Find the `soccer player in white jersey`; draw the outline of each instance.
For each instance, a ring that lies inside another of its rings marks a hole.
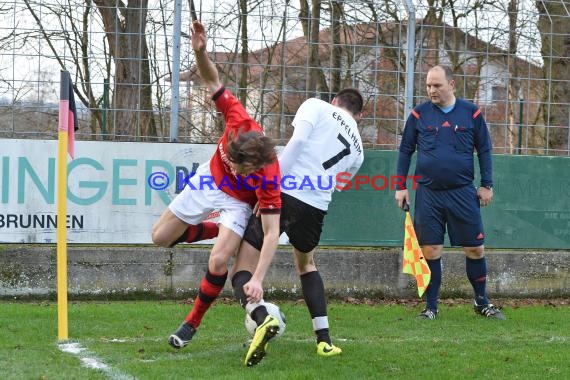
[[[281,189],[282,206],[280,221],[280,233],[286,232],[293,249],[296,270],[300,277],[303,295],[312,319],[313,329],[317,338],[317,354],[321,356],[332,356],[340,354],[342,350],[333,344],[330,337],[324,284],[315,264],[313,254],[319,242],[325,216],[339,177],[344,181],[353,177],[362,165],[364,157],[362,143],[357,124],[362,115],[363,99],[358,90],[344,89],[338,93],[330,103],[314,98],[306,100],[299,108],[293,121],[294,133],[279,157],[282,176]],[[263,227],[260,219],[254,214],[250,219],[232,271],[232,285],[236,296],[258,326],[246,356],[246,365],[256,365],[265,355],[268,339],[267,334],[257,332],[268,327],[267,312],[261,303],[251,303],[244,292],[243,286],[251,278],[263,239]]]

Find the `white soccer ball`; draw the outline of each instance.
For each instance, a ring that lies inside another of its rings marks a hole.
[[[277,339],[284,333],[286,326],[286,321],[284,313],[280,309],[277,305],[273,304],[274,303],[265,302],[264,306],[267,308],[268,313],[278,319],[280,324],[279,328],[279,332],[277,334],[273,339]],[[245,322],[245,327],[248,332],[252,337],[255,333],[257,326],[256,322],[251,318],[249,314],[246,313]]]

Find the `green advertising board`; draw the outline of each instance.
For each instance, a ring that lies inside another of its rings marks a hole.
[[[486,239],[486,246],[490,248],[527,248],[566,249],[570,248],[570,157],[503,155],[493,155],[494,181],[494,199],[490,206],[482,208]],[[396,205],[394,198],[394,177],[397,158],[397,151],[366,151],[364,164],[358,173],[360,185],[355,178],[350,182],[351,189],[335,193],[325,224],[321,245],[350,246],[402,246],[404,214]],[[412,214],[414,209],[412,190]],[[413,180],[408,179],[408,188]],[[414,175],[413,166],[409,174]],[[477,177],[474,184],[480,183]]]

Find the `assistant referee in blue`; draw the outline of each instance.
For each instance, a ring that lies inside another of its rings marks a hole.
[[[414,224],[419,244],[431,271],[431,280],[426,291],[426,307],[418,317],[424,319],[435,319],[438,315],[438,302],[442,276],[442,264],[441,259],[446,228],[452,246],[462,246],[466,256],[466,273],[474,291],[474,311],[487,318],[506,319],[502,311],[491,303],[486,293],[487,263],[484,254],[484,243],[485,237],[480,210],[480,206],[487,206],[493,199],[492,160],[492,145],[487,125],[479,108],[473,103],[455,97],[455,83],[452,70],[448,66],[436,65],[428,71],[426,84],[429,100],[414,108],[406,121],[398,156],[397,175],[407,177],[412,156],[417,150],[416,176],[420,176],[416,190]],[[394,194],[399,207],[403,208],[404,202],[409,203],[409,193],[404,183]],[[477,189],[474,185],[474,152],[476,150],[480,168],[481,183]]]

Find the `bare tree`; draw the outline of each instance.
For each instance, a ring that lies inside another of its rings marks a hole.
[[[308,96],[315,96],[318,91],[325,93],[330,93],[327,86],[325,76],[322,70],[319,55],[319,43],[321,19],[321,0],[312,0],[310,12],[307,0],[300,0],[301,6],[300,19],[303,26],[308,45],[309,66],[308,71],[307,92]]]
[[[118,0],[93,0],[97,6],[103,20],[109,51],[114,63],[114,89],[112,103],[113,107],[114,131],[115,139],[122,140],[127,139],[131,136],[153,138],[157,136],[156,128],[153,116],[152,93],[150,76],[149,53],[145,35],[148,7],[148,0],[128,0],[127,4]]]
[[[144,136],[156,137],[156,129],[153,117],[152,92],[150,77],[148,50],[145,35],[147,1],[130,0],[126,6],[122,1],[106,0],[85,0],[82,13],[77,17],[76,8],[61,4],[43,4],[43,12],[55,18],[59,24],[59,29],[44,25],[44,19],[39,15],[37,5],[29,0],[25,0],[25,5],[38,27],[37,35],[29,31],[27,38],[42,38],[62,69],[67,69],[74,74],[74,91],[78,99],[91,110],[91,135],[95,137],[100,130],[106,136],[104,121],[104,111],[100,106],[106,94],[96,96],[93,87],[95,82],[92,71],[96,67],[101,70],[98,74],[110,79],[113,67],[114,87],[112,105],[114,112],[109,113],[115,129],[110,132],[120,139]],[[91,40],[90,27],[93,22],[93,3],[96,4],[103,20],[109,51],[104,59],[99,61],[93,58],[91,52],[95,42]],[[60,48],[62,41],[66,48],[64,57]],[[114,66],[106,57],[112,57]]]
[[[563,149],[569,154],[568,128],[570,128],[570,89],[567,81],[570,76],[570,67],[568,60],[570,49],[568,26],[568,19],[570,7],[570,1],[562,0],[555,1],[536,1],[536,6],[539,14],[538,28],[541,36],[542,46],[541,52],[544,63],[543,70],[543,77],[549,82],[549,91],[545,91],[541,106],[542,116],[547,127],[547,149]]]
[[[516,144],[515,139],[519,134],[516,130],[516,119],[515,110],[522,106],[519,101],[520,90],[519,67],[517,60],[517,51],[519,39],[519,34],[517,30],[518,24],[518,0],[510,0],[507,9],[509,24],[508,53],[507,58],[507,65],[511,73],[509,80],[508,93],[508,145],[509,153],[515,153],[515,148]]]
[[[240,0],[209,3],[200,17],[208,24],[212,57],[218,66],[222,80],[239,98],[270,135],[286,140],[288,127],[296,109],[307,96],[320,95],[324,98],[346,86],[358,87],[366,98],[364,126],[368,141],[384,145],[397,143],[397,130],[403,114],[405,75],[409,71],[406,46],[408,16],[400,0],[365,0],[357,2],[334,0],[301,0],[297,3],[286,0]],[[26,0],[20,3],[0,4],[0,16],[16,21],[0,37],[0,50],[31,49],[39,69],[24,71],[18,80],[9,80],[9,68],[0,67],[2,90],[13,98],[32,95],[43,89],[53,92],[53,78],[30,78],[44,69],[43,61],[60,58],[58,65],[73,72],[77,96],[91,111],[91,135],[103,134],[107,115],[112,124],[110,133],[119,139],[148,138],[167,133],[168,119],[161,117],[169,103],[167,88],[160,85],[170,73],[169,31],[173,24],[172,0],[154,1],[155,9],[147,9],[148,0],[66,0],[50,1]],[[514,153],[521,115],[520,93],[525,95],[524,108],[528,130],[525,142],[528,148],[543,146],[559,149],[567,145],[568,117],[567,73],[564,63],[568,48],[562,41],[569,35],[558,22],[566,13],[567,1],[533,2],[543,14],[541,27],[544,69],[532,58],[524,60],[523,53],[537,46],[533,11],[528,12],[521,1],[471,0],[428,0],[416,3],[415,96],[424,96],[425,70],[436,63],[449,63],[457,75],[458,95],[480,103],[501,148]],[[190,108],[180,110],[189,141],[212,142],[221,132],[222,126],[215,109],[192,71],[193,56],[185,45],[181,58],[188,66],[187,87]],[[13,10],[34,15],[35,28],[21,27],[23,18],[10,16]],[[29,82],[46,81],[33,88],[24,86],[23,74],[30,76]],[[112,99],[107,112],[100,106],[108,93]],[[541,107],[540,118],[536,118],[539,103]],[[200,12],[202,2],[194,0]]]
[[[239,0],[240,12],[240,16],[239,20],[240,26],[241,52],[241,68],[238,81],[238,99],[244,104],[246,104],[247,98],[247,85],[249,81],[248,70],[249,53],[248,36],[248,0]]]
[[[476,0],[467,7],[457,4],[457,0],[428,0],[429,9],[423,21],[429,31],[421,36],[420,43],[427,47],[431,52],[423,61],[430,66],[441,62],[444,57],[440,56],[441,51],[440,46],[444,47],[446,57],[456,76],[456,87],[460,92],[460,96],[469,99],[475,99],[480,85],[479,81],[481,70],[484,64],[484,53],[486,46],[479,43],[479,27],[477,17],[470,17],[478,12],[484,12],[490,3],[488,0]],[[470,18],[471,25],[466,31],[460,28],[461,21]],[[471,67],[469,73],[466,73],[464,67],[468,61]],[[488,43],[494,43],[491,39]],[[469,53],[465,54],[466,49]]]
[[[44,22],[33,5],[29,0],[25,0],[25,5],[38,27],[38,36],[27,33],[26,38],[40,38],[44,40],[54,56],[62,70],[70,70],[74,75],[74,93],[83,104],[91,109],[90,127],[92,136],[95,136],[102,125],[102,116],[98,106],[101,99],[95,97],[92,85],[91,68],[93,63],[88,53],[91,42],[89,36],[88,30],[91,20],[90,16],[92,4],[91,0],[86,0],[84,9],[80,19],[76,18],[72,8],[59,5],[50,5],[46,6],[49,13],[56,18],[61,30],[55,31],[51,28],[44,26]],[[64,57],[58,48],[61,41],[65,44],[65,52],[69,55]],[[67,61],[70,54],[71,62]]]
[[[339,0],[332,0],[331,7],[331,21],[332,45],[331,70],[330,87],[330,91],[334,94],[340,91],[342,86],[341,81],[342,54],[341,39],[341,21],[343,17],[343,2]]]
[[[261,93],[256,109],[256,114],[259,118],[259,122],[263,125],[266,132],[271,132],[271,126],[274,130],[273,137],[281,140],[285,139],[285,103],[284,91],[286,87],[285,79],[286,75],[286,41],[287,17],[290,0],[285,0],[283,7],[283,17],[279,26],[279,30],[277,34],[276,43],[272,44],[272,41],[265,36],[265,32],[263,26],[261,29],[262,38],[265,42],[265,48],[267,52],[265,63],[260,85]],[[274,77],[279,78],[276,82],[274,91],[269,89],[268,83],[274,74],[271,68],[276,64],[278,68],[278,74]],[[267,123],[268,120],[273,118],[269,115],[275,113],[274,123]]]

